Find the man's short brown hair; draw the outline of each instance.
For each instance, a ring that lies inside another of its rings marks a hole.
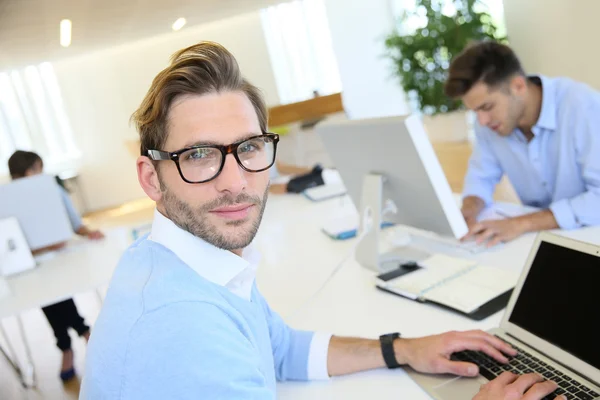
[[[513,50],[508,46],[492,41],[486,41],[484,42],[478,42],[467,47],[452,61],[449,70],[449,75],[445,85],[445,91],[446,95],[452,98],[458,98],[464,96],[476,83],[481,81],[491,87],[495,87],[517,74],[526,75],[519,60]]]
[[[140,106],[132,116],[132,120],[135,124],[140,136],[140,147],[141,155],[147,156],[150,149],[162,150],[167,138],[168,130],[168,117],[169,111],[175,99],[183,95],[200,95],[230,91],[241,91],[249,98],[257,114],[261,130],[266,131],[268,118],[266,106],[261,91],[243,78],[236,60],[232,54],[220,44],[205,41],[179,51],[172,56],[170,65],[159,73],[155,78]]]

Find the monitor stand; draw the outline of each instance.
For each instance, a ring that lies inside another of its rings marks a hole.
[[[385,182],[385,176],[378,174],[369,174],[364,177],[361,199],[359,237],[361,239],[356,248],[356,260],[364,267],[379,273],[383,273],[396,268],[403,263],[420,261],[430,256],[430,253],[418,247],[412,245],[412,235],[400,231],[396,228],[387,228],[393,232],[382,232],[381,224],[386,214],[396,212],[395,206],[391,200],[386,201],[386,206],[382,209],[383,199],[383,186]],[[367,222],[365,216],[370,215],[371,220]],[[395,238],[388,238],[391,234]],[[402,239],[399,235],[403,235]]]
[[[483,247],[466,246],[455,239],[438,235],[433,233],[406,226],[394,226],[384,230],[380,228],[386,214],[397,212],[395,204],[389,199],[383,200],[383,186],[385,182],[385,176],[378,174],[369,174],[364,177],[361,199],[360,210],[361,218],[359,232],[360,241],[357,245],[356,252],[356,259],[361,265],[378,273],[387,272],[398,267],[399,264],[410,262],[417,262],[427,258],[434,253],[442,253],[459,257],[468,256],[482,251]],[[369,214],[371,219],[366,227],[366,218]]]

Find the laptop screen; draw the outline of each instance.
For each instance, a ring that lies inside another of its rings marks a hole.
[[[599,333],[597,327],[600,305],[600,258],[595,256],[546,242],[541,242],[538,250],[509,319],[510,322],[538,337],[556,346],[600,370],[600,346],[598,342]]]

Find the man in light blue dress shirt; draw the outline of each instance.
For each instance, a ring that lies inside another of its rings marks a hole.
[[[203,42],[175,53],[169,66],[157,76],[133,119],[140,134],[141,154],[136,163],[140,185],[157,206],[150,236],[142,237],[126,251],[116,269],[90,341],[81,393],[81,399],[275,399],[276,381],[321,379],[370,369],[408,365],[422,372],[476,376],[479,370],[475,364],[450,360],[453,353],[467,349],[481,351],[503,363],[517,352],[497,338],[481,331],[455,332],[415,339],[399,338],[397,334],[385,335],[380,340],[342,337],[292,329],[270,308],[255,284],[258,255],[251,245],[260,223],[266,203],[269,186],[269,168],[274,164],[278,136],[267,132],[267,111],[260,91],[242,77],[236,59],[223,46],[210,42]],[[507,373],[488,385],[477,400],[501,400],[508,392],[522,393],[531,387],[528,399],[538,400],[555,390],[556,385],[535,375],[518,376]]]
[[[482,42],[469,47],[452,61],[446,86],[446,94],[453,98],[460,98],[468,109],[475,111],[477,118],[475,126],[476,142],[465,180],[462,211],[470,229],[465,239],[473,238],[490,246],[513,239],[526,232],[559,228],[568,229],[600,224],[600,93],[586,85],[567,78],[551,78],[543,76],[527,76],[514,52],[507,46],[493,42]],[[495,187],[506,173],[523,204],[539,208],[538,212],[502,220],[476,222],[477,215],[491,203]]]

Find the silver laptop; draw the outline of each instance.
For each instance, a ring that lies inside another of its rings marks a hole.
[[[472,399],[479,390],[481,386],[505,371],[521,374],[528,373],[537,373],[559,384],[559,389],[548,399],[564,393],[568,399],[590,400],[600,398],[600,332],[598,328],[600,297],[598,290],[600,279],[600,247],[548,233],[539,233],[536,239],[518,283],[513,293],[500,327],[489,331],[519,349],[519,355],[511,359],[509,365],[502,365],[477,352],[464,352],[453,354],[452,359],[477,363],[480,368],[480,376],[476,378],[462,378],[445,375],[424,375],[408,369],[409,375],[427,392],[434,398],[440,400],[459,400]]]

